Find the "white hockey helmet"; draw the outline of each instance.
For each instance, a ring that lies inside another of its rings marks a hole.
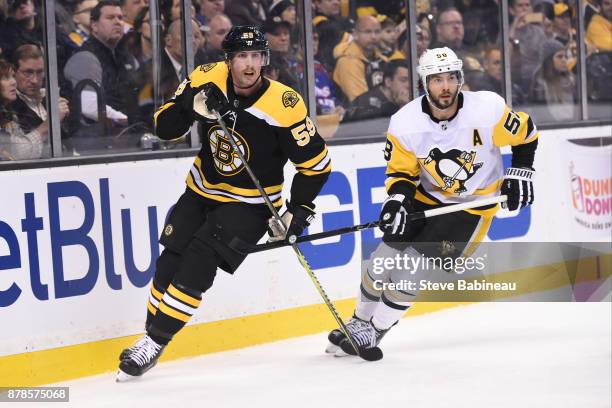
[[[458,58],[454,51],[447,47],[441,47],[443,48],[426,49],[419,59],[419,64],[417,68],[417,72],[420,77],[424,87],[427,91],[427,78],[429,75],[441,73],[459,71],[461,83],[463,82],[463,72],[462,70],[463,64],[462,60]]]

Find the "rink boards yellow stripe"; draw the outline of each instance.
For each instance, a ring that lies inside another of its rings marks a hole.
[[[165,361],[234,349],[301,336],[324,332],[338,326],[324,304],[316,304],[302,307],[189,326],[185,327],[173,341],[160,360]],[[109,373],[109,381],[114,381],[114,374],[118,365],[118,356],[122,349],[132,344],[141,335],[135,335],[52,349],[0,357],[0,387],[13,386],[36,386],[104,373]],[[420,303],[413,306],[410,311],[410,316],[432,312],[469,303]],[[334,302],[339,313],[346,318],[352,314],[355,304],[355,299],[347,299]],[[327,343],[326,333],[321,335],[321,345],[319,349],[307,350],[303,352],[313,354],[321,353]]]

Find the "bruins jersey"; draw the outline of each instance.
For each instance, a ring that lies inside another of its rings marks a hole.
[[[311,206],[331,171],[331,163],[327,148],[311,119],[307,115],[306,107],[300,95],[292,89],[278,82],[266,79],[256,93],[248,97],[235,95],[229,70],[225,63],[200,65],[177,90],[177,95],[182,91],[181,87],[189,86],[196,89],[209,82],[214,83],[226,96],[232,109],[223,115],[226,127],[275,206],[282,206],[283,168],[289,159],[297,169],[291,188],[291,199],[293,204]],[[203,110],[196,105],[202,102],[201,98],[195,98],[194,112],[184,112],[172,99],[161,107],[155,115],[156,132],[161,138],[170,139],[182,136],[196,119],[202,126],[202,146],[186,179],[187,186],[202,197],[219,202],[243,202],[253,204],[263,204],[264,200],[254,185],[238,155],[233,149],[226,134],[218,123],[197,114]]]
[[[436,120],[432,115],[425,96],[415,99],[392,116],[387,135],[385,157],[388,162],[386,188],[389,193],[401,192],[429,205],[440,205],[467,202],[481,198],[498,196],[504,172],[500,147],[508,145],[513,146],[513,156],[517,146],[530,146],[531,162],[526,165],[531,166],[538,136],[537,130],[529,116],[525,113],[512,111],[498,94],[486,91],[474,92],[464,91],[458,95],[458,110],[455,116],[445,121]]]

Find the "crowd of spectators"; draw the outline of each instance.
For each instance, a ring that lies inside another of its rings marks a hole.
[[[184,60],[181,0],[157,0],[160,21],[152,22],[148,0],[59,0],[55,3],[56,39],[60,91],[59,108],[64,154],[77,154],[98,147],[94,141],[104,139],[103,145],[138,146],[138,141],[122,135],[140,135],[152,129],[152,113],[174,90],[187,73]],[[333,115],[339,123],[391,115],[411,98],[423,93],[422,89],[411,89],[411,73],[408,65],[409,45],[406,26],[406,0],[312,0],[315,93],[317,116]],[[579,118],[577,83],[576,2],[565,0],[509,0],[509,33],[511,54],[512,98],[514,105],[541,105],[535,119],[551,121]],[[42,0],[0,0],[0,72],[1,76],[0,159],[41,158],[49,155],[45,82]],[[264,70],[266,75],[304,93],[304,39],[300,38],[295,0],[184,0],[191,4],[194,65],[223,61],[221,42],[233,24],[253,24],[261,26],[271,44],[271,65]],[[465,90],[488,90],[502,94],[503,73],[499,2],[495,0],[417,0],[416,53],[418,58],[426,48],[449,46],[464,60]],[[612,96],[612,0],[588,0],[585,7],[588,95],[591,101],[610,103]],[[152,42],[154,29],[161,41],[157,48]],[[160,62],[158,72],[153,71],[154,56]],[[7,149],[11,142],[21,147]]]

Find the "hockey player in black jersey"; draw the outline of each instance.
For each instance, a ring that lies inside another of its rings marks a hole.
[[[221,44],[226,56],[226,62],[198,66],[177,89],[174,97],[158,109],[154,117],[156,133],[162,139],[170,140],[183,136],[195,121],[201,125],[202,146],[187,176],[187,187],[170,215],[160,238],[164,250],[158,259],[147,305],[146,334],[132,346],[121,353],[117,380],[122,381],[141,375],[154,366],[169,341],[186,324],[201,302],[202,295],[212,286],[218,267],[232,275],[246,256],[232,249],[228,244],[234,236],[254,245],[266,232],[271,214],[229,141],[231,136],[277,209],[282,206],[283,168],[289,159],[298,169],[291,186],[291,198],[282,217],[290,235],[300,236],[314,214],[314,201],[332,169],[326,146],[308,115],[305,104],[297,92],[281,83],[264,78],[260,72],[269,60],[269,46],[263,34],[256,26],[234,26]],[[271,222],[271,239],[285,239],[284,231]],[[231,135],[226,134],[213,115],[213,110],[220,113]]]

